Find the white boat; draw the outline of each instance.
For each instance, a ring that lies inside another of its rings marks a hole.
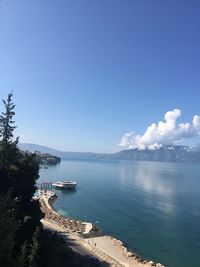
[[[64,182],[60,182],[52,183],[52,186],[59,189],[76,189],[77,185],[77,182],[71,181],[62,181]]]

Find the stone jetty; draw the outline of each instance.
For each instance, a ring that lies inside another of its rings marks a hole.
[[[93,233],[95,228],[95,226],[90,223],[79,221],[81,220],[76,220],[65,217],[61,215],[54,210],[53,205],[54,202],[57,198],[55,194],[51,191],[41,191],[40,197],[39,198],[41,209],[44,214],[44,219],[55,223],[62,226],[63,227],[65,227],[66,232],[73,232],[82,235],[88,235]]]

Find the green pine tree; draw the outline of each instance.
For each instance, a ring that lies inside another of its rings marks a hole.
[[[7,100],[3,100],[5,110],[0,117],[0,195],[9,192],[12,199],[17,201],[18,204],[15,212],[17,221],[19,222],[19,226],[15,242],[15,254],[21,254],[21,249],[26,239],[29,244],[31,244],[33,235],[37,226],[41,224],[40,220],[42,217],[38,202],[31,200],[36,189],[35,184],[36,180],[38,177],[39,167],[34,155],[30,153],[24,153],[17,148],[18,138],[14,139],[14,133],[15,127],[13,118],[15,114],[14,110],[15,106],[12,101],[12,92],[8,96]]]
[[[13,133],[16,127],[15,125],[14,127],[15,120],[14,122],[13,117],[15,114],[14,110],[15,106],[12,101],[12,96],[13,96],[12,92],[8,94],[8,96],[7,100],[3,100],[3,103],[5,108],[5,112],[2,112],[1,116],[0,117],[0,138],[1,138],[0,142],[1,146],[1,162],[4,167],[5,167],[11,164],[16,158],[16,154],[18,151],[17,146],[18,140],[18,136],[13,142],[14,133]]]

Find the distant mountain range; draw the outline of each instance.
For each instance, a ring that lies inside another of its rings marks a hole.
[[[158,149],[152,150],[148,149],[142,150],[135,149],[125,150],[115,153],[106,154],[87,152],[66,152],[35,144],[21,143],[19,146],[21,150],[32,152],[38,151],[42,153],[48,153],[56,156],[62,159],[75,160],[128,160],[151,161],[155,161],[178,162],[193,162],[200,163],[200,148],[193,148],[186,146],[177,146],[165,145]]]

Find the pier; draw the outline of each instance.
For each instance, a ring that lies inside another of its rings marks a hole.
[[[45,190],[52,189],[52,183],[48,181],[44,181],[40,183],[36,183],[37,190],[38,189]]]

